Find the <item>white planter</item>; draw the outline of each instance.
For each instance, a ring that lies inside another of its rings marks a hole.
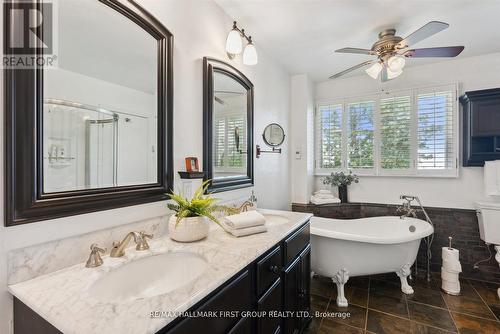
[[[207,217],[194,217],[184,218],[176,225],[177,218],[174,214],[170,216],[168,228],[169,232],[169,237],[174,240],[182,242],[191,242],[199,240],[204,238],[208,236],[209,230],[209,223]]]

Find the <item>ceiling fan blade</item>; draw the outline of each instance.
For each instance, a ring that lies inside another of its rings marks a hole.
[[[355,48],[346,47],[348,48],[343,48],[336,50],[335,51],[335,52],[340,53],[347,53],[360,54],[371,55],[375,55],[376,53],[371,50],[367,49]]]
[[[464,46],[451,46],[449,47],[444,47],[424,48],[409,50],[403,54],[407,57],[415,58],[438,57],[456,57],[464,50]]]
[[[403,48],[417,43],[445,29],[449,27],[449,24],[443,22],[435,21],[431,21],[414,32],[408,36],[398,43],[398,47]]]
[[[375,61],[373,60],[369,60],[349,68],[343,71],[337,73],[329,77],[330,79],[334,79],[346,74],[350,72],[365,66],[372,64]]]

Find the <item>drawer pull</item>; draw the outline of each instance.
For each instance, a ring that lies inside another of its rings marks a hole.
[[[304,289],[299,289],[299,298],[305,298],[306,296],[306,290]]]
[[[276,274],[279,274],[281,270],[280,269],[277,265],[273,265],[269,267],[270,271]]]

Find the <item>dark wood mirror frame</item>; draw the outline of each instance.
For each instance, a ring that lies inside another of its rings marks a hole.
[[[173,35],[156,19],[132,0],[98,0],[120,13],[142,28],[157,40],[157,67],[158,147],[157,183],[148,184],[48,193],[43,192],[42,134],[43,98],[43,69],[4,69],[5,125],[5,225],[9,226],[115,208],[162,200],[167,198],[166,192],[171,189],[173,182],[173,140],[172,136],[173,106]],[[8,43],[11,29],[19,22],[10,21],[10,16],[4,12],[4,42]],[[32,1],[41,8],[39,0]]]
[[[253,128],[254,106],[254,87],[250,80],[240,71],[231,65],[219,60],[213,58],[203,57],[203,166],[205,173],[204,180],[212,180],[207,190],[209,192],[219,192],[254,186],[253,156]],[[212,130],[213,120],[213,102],[214,98],[213,81],[213,77],[215,72],[224,74],[232,78],[242,85],[247,91],[247,157],[247,175],[242,177],[227,179],[229,180],[213,180],[213,134]]]

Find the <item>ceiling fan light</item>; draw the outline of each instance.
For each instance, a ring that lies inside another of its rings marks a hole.
[[[385,70],[387,70],[387,79],[391,80],[399,76],[403,73],[403,70],[401,69],[397,71],[392,71],[389,67]]]
[[[246,46],[243,53],[243,63],[246,65],[256,65],[258,61],[258,57],[256,49],[253,43],[254,42],[249,42]]]
[[[394,55],[389,58],[387,64],[389,69],[393,72],[397,72],[401,70],[402,70],[405,65],[405,57],[401,55]]]
[[[227,53],[236,55],[241,53],[242,49],[242,41],[240,32],[235,28],[233,28],[228,34],[226,41],[226,51]]]
[[[381,63],[380,62],[376,62],[371,66],[365,70],[365,71],[368,75],[374,79],[377,79],[383,67]]]

